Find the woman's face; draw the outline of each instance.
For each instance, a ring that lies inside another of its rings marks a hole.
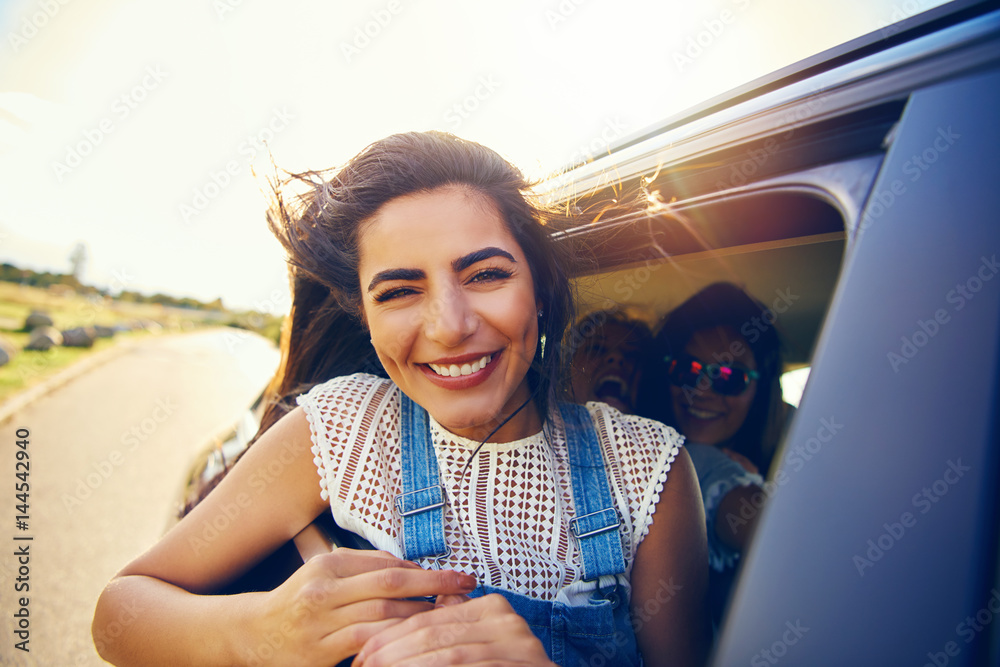
[[[377,353],[391,380],[449,431],[476,440],[486,437],[494,426],[530,398],[526,375],[534,356],[538,339],[537,304],[530,270],[523,252],[490,202],[461,186],[445,186],[432,191],[399,197],[383,205],[361,228],[359,272],[363,311]],[[533,401],[490,439],[505,442],[535,433],[541,426]]]
[[[679,429],[690,441],[710,445],[719,445],[731,439],[744,423],[756,394],[757,381],[752,379],[746,389],[738,396],[726,396],[715,393],[705,381],[694,387],[680,387],[670,384],[670,390],[673,410]],[[697,331],[685,347],[685,353],[695,357],[707,365],[732,362],[753,370],[757,368],[756,361],[747,341],[730,327],[719,327]]]
[[[582,340],[572,362],[572,386],[574,399],[580,402],[593,401],[605,402],[623,412],[634,413],[639,375],[638,360],[641,352],[632,328],[618,321],[610,320]]]

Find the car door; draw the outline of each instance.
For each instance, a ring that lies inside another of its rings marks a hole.
[[[851,244],[815,354],[809,385],[782,450],[777,484],[768,504],[730,606],[713,664],[916,665],[997,664],[999,595],[997,589],[998,371],[1000,367],[1000,187],[998,109],[1000,105],[1000,73],[994,64],[961,77],[912,91],[865,208],[852,232]],[[989,40],[997,45],[995,26]]]

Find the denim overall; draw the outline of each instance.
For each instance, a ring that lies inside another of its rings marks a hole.
[[[565,427],[571,470],[572,494],[577,516],[570,523],[571,532],[579,545],[584,581],[599,580],[599,585],[586,605],[567,605],[561,602],[547,602],[495,587],[480,585],[471,596],[499,593],[505,597],[517,613],[523,617],[543,644],[550,659],[562,666],[641,665],[630,619],[628,599],[617,582],[626,570],[619,528],[621,520],[614,503],[605,471],[601,449],[588,411],[580,405],[560,404],[559,408]],[[396,510],[402,518],[402,539],[404,556],[407,560],[446,555],[449,551],[444,539],[444,488],[440,485],[437,460],[430,437],[427,412],[400,392],[401,408],[402,493],[395,499]]]

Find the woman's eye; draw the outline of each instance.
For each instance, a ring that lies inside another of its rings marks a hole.
[[[391,288],[379,293],[373,297],[376,302],[381,303],[413,294],[416,293],[414,289],[406,287],[399,287],[395,288]]]
[[[497,268],[488,268],[477,272],[472,277],[469,282],[489,282],[506,279],[511,277],[512,273],[508,270]]]

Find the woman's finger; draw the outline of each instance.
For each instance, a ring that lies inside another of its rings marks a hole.
[[[299,580],[298,601],[308,610],[331,610],[367,600],[419,598],[441,595],[461,595],[471,592],[477,586],[475,577],[451,570],[424,570],[406,561],[390,558],[367,558],[334,552],[312,558],[294,577]]]
[[[435,602],[435,607],[455,605],[470,601],[470,598],[466,595],[438,595]]]
[[[416,664],[472,664],[483,661],[501,661],[512,664],[533,664],[550,665],[544,649],[525,622],[502,597],[493,595],[458,604],[450,604],[425,613],[418,614],[372,637],[365,645],[354,664],[369,667],[385,665]]]

